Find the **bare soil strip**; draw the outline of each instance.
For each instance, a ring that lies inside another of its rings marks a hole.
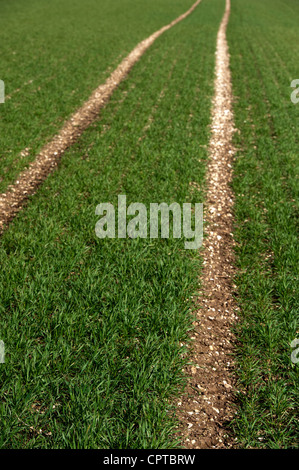
[[[41,183],[57,165],[62,155],[78,138],[82,133],[97,117],[100,110],[106,103],[114,91],[120,83],[127,75],[133,66],[158,37],[191,14],[198,5],[201,0],[197,0],[189,10],[167,25],[163,27],[138,44],[128,56],[123,60],[106,81],[95,90],[85,104],[76,112],[71,117],[64,125],[59,134],[54,137],[49,143],[45,145],[39,154],[26,170],[21,173],[18,178],[13,184],[9,186],[6,192],[0,195],[0,234],[8,224],[23,206],[28,196],[34,194]]]
[[[212,133],[209,149],[210,157],[207,176],[207,206],[205,217],[207,224],[207,236],[204,241],[203,258],[204,262],[201,282],[202,288],[198,303],[197,319],[194,323],[193,342],[189,360],[194,364],[185,369],[185,373],[189,376],[187,390],[178,405],[178,416],[180,420],[179,432],[185,448],[225,448],[233,446],[233,438],[228,436],[224,424],[234,416],[232,406],[234,385],[232,377],[233,363],[231,355],[234,341],[230,328],[237,319],[236,313],[237,309],[233,298],[234,288],[232,281],[234,273],[234,258],[233,253],[234,241],[232,233],[232,214],[234,198],[230,185],[232,174],[231,162],[234,156],[234,149],[232,143],[234,128],[232,108],[232,89],[229,65],[229,55],[226,37],[226,30],[230,13],[230,0],[226,0],[226,9],[218,32],[217,41],[215,79],[215,90],[212,113]]]

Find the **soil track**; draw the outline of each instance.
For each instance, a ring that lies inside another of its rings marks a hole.
[[[232,139],[234,129],[232,109],[232,92],[226,31],[230,12],[230,0],[226,0],[226,8],[217,37],[215,81],[215,92],[212,114],[212,136],[210,142],[210,162],[208,168],[207,212],[205,218],[208,224],[207,236],[204,242],[204,267],[201,282],[203,286],[202,299],[198,306],[197,319],[195,323],[193,349],[190,359],[195,364],[186,369],[186,374],[190,377],[187,392],[178,404],[178,416],[181,422],[180,432],[185,448],[232,447],[233,440],[228,436],[224,423],[232,418],[233,384],[231,374],[233,367],[231,356],[233,339],[230,326],[236,321],[236,307],[233,297],[233,251],[232,220],[233,196],[230,186],[232,175],[231,164],[234,154]],[[20,174],[16,182],[8,187],[7,192],[0,195],[0,234],[23,206],[29,195],[34,194],[38,187],[57,166],[62,155],[80,136],[83,132],[98,116],[100,110],[106,103],[119,84],[127,75],[134,65],[159,36],[192,13],[202,0],[197,0],[188,11],[141,42],[134,49],[120,64],[105,82],[96,89],[85,104],[71,116],[60,131],[41,151],[27,169]]]
[[[59,134],[54,137],[41,151],[27,169],[20,174],[17,180],[13,184],[9,186],[6,192],[0,195],[0,234],[17,213],[21,210],[29,195],[34,194],[41,183],[57,165],[62,155],[79,137],[83,132],[97,117],[101,108],[106,104],[113,92],[124,78],[125,78],[133,66],[158,37],[191,14],[202,0],[197,0],[189,10],[167,25],[163,27],[138,44],[133,50],[119,65],[105,82],[96,89],[85,104],[76,112],[72,116],[64,125]]]
[[[224,424],[233,417],[233,396],[234,384],[232,380],[233,363],[231,358],[233,339],[231,327],[237,319],[236,313],[237,309],[233,298],[234,288],[232,283],[234,259],[233,252],[234,241],[232,231],[233,194],[230,185],[232,174],[231,164],[234,154],[232,139],[234,131],[232,108],[232,90],[226,30],[230,13],[230,0],[226,0],[226,9],[218,32],[217,41],[215,77],[215,90],[212,113],[212,133],[209,149],[210,157],[207,176],[207,209],[205,215],[207,226],[203,254],[204,264],[201,282],[202,288],[197,314],[197,319],[194,323],[193,341],[190,359],[194,365],[188,367],[184,372],[190,376],[186,393],[178,404],[178,416],[181,422],[179,431],[185,448],[223,448],[232,447],[234,440],[228,434]]]

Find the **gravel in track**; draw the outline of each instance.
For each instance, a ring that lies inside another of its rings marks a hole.
[[[226,0],[226,9],[217,36],[215,76],[215,88],[212,112],[212,133],[209,148],[209,160],[207,176],[207,192],[205,214],[207,226],[203,252],[203,273],[200,282],[202,288],[197,307],[197,318],[194,324],[192,351],[190,351],[190,362],[194,363],[185,370],[185,374],[189,376],[186,393],[178,402],[178,416],[180,420],[179,432],[185,448],[223,448],[232,447],[234,443],[233,438],[227,434],[225,425],[233,416],[233,397],[234,385],[232,377],[233,363],[231,355],[234,339],[230,329],[237,319],[237,307],[234,300],[234,286],[232,281],[234,273],[234,257],[233,253],[234,241],[232,231],[234,198],[230,185],[232,177],[232,162],[235,152],[232,142],[234,127],[232,108],[232,90],[226,30],[230,13],[230,0]]]
[[[230,0],[226,0],[226,8],[217,37],[215,91],[212,114],[212,136],[210,142],[210,158],[207,177],[208,188],[207,195],[207,210],[205,216],[208,226],[203,250],[204,266],[201,280],[202,294],[194,326],[192,351],[190,357],[194,365],[186,368],[185,372],[189,379],[187,392],[178,402],[178,416],[180,420],[180,432],[184,447],[192,449],[199,448],[217,448],[234,446],[232,437],[228,436],[224,424],[234,416],[232,407],[234,386],[232,377],[233,365],[231,354],[234,340],[231,331],[231,327],[237,319],[237,308],[233,298],[234,288],[232,281],[234,273],[233,239],[232,228],[234,199],[230,184],[232,177],[231,163],[234,156],[232,141],[234,130],[232,107],[232,92],[226,31],[230,13]],[[16,181],[0,197],[0,234],[23,206],[29,195],[34,194],[40,185],[57,166],[63,154],[80,136],[89,125],[97,119],[99,113],[121,81],[125,78],[134,65],[159,36],[192,13],[201,0],[197,0],[188,11],[138,44],[130,54],[123,60],[106,81],[95,90],[85,104],[70,117],[59,133],[45,146],[26,170],[21,173]]]
[[[35,193],[38,187],[57,166],[63,154],[80,136],[83,132],[97,117],[102,107],[107,103],[113,92],[124,78],[128,75],[129,71],[145,52],[154,42],[161,35],[191,14],[202,0],[197,0],[188,11],[181,15],[169,24],[163,27],[138,44],[128,56],[123,60],[106,81],[106,82],[98,87],[80,109],[76,111],[64,125],[60,132],[47,144],[43,148],[34,161],[30,164],[28,168],[21,173],[13,184],[8,187],[5,193],[0,194],[0,234],[15,216],[22,208],[29,196]]]

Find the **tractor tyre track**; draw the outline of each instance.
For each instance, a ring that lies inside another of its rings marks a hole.
[[[233,368],[232,354],[234,338],[230,329],[237,319],[237,307],[234,300],[234,288],[233,281],[234,269],[233,208],[234,198],[230,183],[232,179],[232,162],[235,151],[232,142],[234,127],[232,107],[232,88],[226,30],[230,14],[230,0],[226,0],[225,12],[218,32],[217,39],[214,91],[212,114],[211,136],[209,148],[209,160],[207,172],[207,190],[205,218],[207,227],[203,245],[203,268],[200,295],[196,308],[197,312],[192,336],[193,342],[190,348],[190,360],[192,364],[185,369],[185,374],[189,376],[186,393],[178,404],[179,432],[185,448],[223,448],[232,447],[235,443],[233,437],[228,434],[225,424],[231,420],[234,414],[233,404],[235,383],[232,376]]]
[[[48,143],[43,147],[41,151],[27,169],[22,172],[14,183],[9,185],[5,193],[0,194],[0,234],[22,208],[29,196],[34,194],[41,183],[46,179],[50,172],[54,170],[63,154],[69,147],[73,145],[87,127],[97,119],[100,109],[107,103],[113,92],[124,78],[128,75],[129,71],[145,52],[154,42],[157,38],[191,14],[202,0],[197,0],[191,7],[191,8],[167,25],[163,27],[138,44],[127,57],[123,60],[106,81],[95,90],[90,97],[71,117],[64,125],[59,133]]]

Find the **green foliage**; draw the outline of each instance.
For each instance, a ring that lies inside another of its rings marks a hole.
[[[161,37],[133,68],[128,78],[119,86],[99,118],[64,156],[56,172],[51,175],[1,238],[0,257],[0,333],[6,348],[6,363],[0,367],[0,394],[1,448],[169,448],[179,444],[175,436],[174,400],[182,391],[184,384],[182,369],[186,363],[186,347],[181,347],[182,342],[188,342],[188,332],[192,327],[190,296],[196,291],[200,269],[199,253],[184,249],[184,241],[176,239],[99,240],[95,235],[95,206],[104,201],[117,205],[118,194],[127,194],[127,203],[142,202],[148,206],[150,202],[202,202],[213,82],[215,42],[224,4],[222,0],[203,3],[191,16]],[[139,25],[138,40],[185,9],[191,2],[159,2],[154,5],[163,5],[164,15],[150,2],[142,2],[142,11],[155,11],[156,24]],[[127,50],[137,43],[137,35],[126,32]],[[112,8],[109,18],[113,29],[122,23]],[[89,51],[94,68],[98,62],[86,43],[82,50],[88,58]],[[113,56],[107,51],[110,65],[120,50],[118,46]],[[97,85],[94,73],[86,90]],[[94,22],[89,28],[98,35]],[[77,85],[81,87],[83,78],[77,77]],[[62,80],[73,79],[67,72]]]
[[[234,168],[235,173],[234,188],[236,195],[236,218],[238,302],[242,310],[241,321],[236,332],[239,343],[237,355],[239,384],[240,390],[238,416],[233,425],[241,447],[257,447],[285,448],[298,445],[298,365],[291,362],[291,341],[299,336],[298,325],[298,265],[298,188],[298,141],[299,131],[298,124],[299,106],[291,102],[291,81],[299,76],[298,18],[299,6],[294,0],[282,1],[278,0],[252,1],[234,0],[228,32],[233,84],[235,121],[238,131],[235,140],[238,150]]]
[[[141,41],[188,9],[192,5],[192,0],[83,0],[14,0],[8,2],[0,1],[0,34],[1,54],[0,77],[5,83],[6,99],[5,104],[0,105],[0,193],[5,191],[8,184],[12,183],[20,172],[33,160],[40,149],[61,128],[63,123],[90,95],[93,90],[106,79],[128,53]]]

